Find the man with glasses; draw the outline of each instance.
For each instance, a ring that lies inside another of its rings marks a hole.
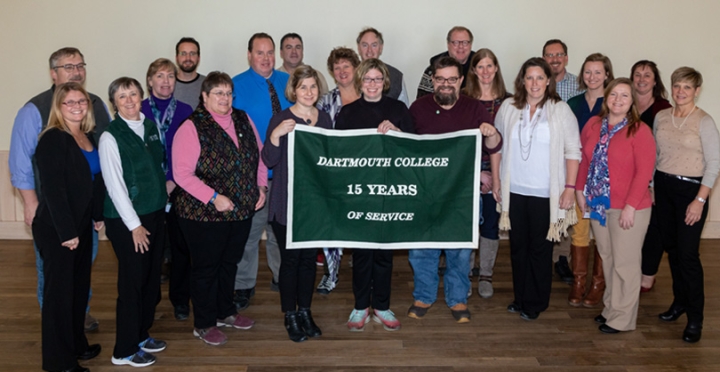
[[[568,62],[567,45],[559,39],[551,39],[546,42],[543,48],[543,57],[550,65],[556,80],[556,90],[561,97],[563,101],[567,102],[571,98],[584,92],[578,89],[579,86],[577,76],[572,74],[565,69]]]
[[[502,147],[502,139],[492,124],[492,119],[487,110],[479,101],[460,94],[460,90],[464,79],[462,73],[463,67],[457,59],[446,55],[435,61],[431,73],[434,93],[418,99],[411,105],[410,110],[418,134],[439,134],[479,128],[484,137],[483,149],[494,157]],[[471,249],[410,249],[409,260],[413,269],[414,283],[413,297],[415,301],[408,311],[408,316],[417,319],[422,318],[436,299],[439,280],[438,267],[440,255],[444,251],[446,257],[447,269],[444,275],[444,283],[445,301],[457,323],[466,323],[470,321],[470,313],[467,306],[467,294],[471,287],[468,271],[470,259]]]
[[[448,51],[432,57],[429,65],[424,72],[419,85],[416,98],[418,99],[426,95],[433,93],[433,82],[431,78],[432,67],[437,60],[443,57],[450,56],[459,62],[462,67],[462,77],[466,76],[471,67],[470,62],[474,53],[472,50],[473,34],[468,28],[461,26],[454,26],[448,33],[446,38]],[[461,88],[465,88],[465,81],[463,80]]]
[[[194,109],[198,106],[201,89],[201,86],[205,79],[204,75],[198,73],[197,70],[200,60],[200,47],[198,42],[192,37],[182,37],[176,45],[176,61],[178,68],[178,72],[176,78],[176,83],[174,95],[177,100],[186,103]]]
[[[292,75],[297,67],[304,65],[303,61],[304,55],[304,46],[302,38],[298,33],[288,33],[282,37],[280,55],[283,63],[277,70]],[[319,90],[319,98],[328,92],[328,86],[325,77],[319,69],[316,69],[318,75],[319,81],[317,82]]]
[[[562,100],[566,102],[571,98],[584,92],[580,90],[577,76],[572,74],[565,69],[568,62],[567,45],[559,39],[551,39],[546,42],[543,48],[543,58],[550,66],[556,79],[556,90]],[[569,266],[568,259],[570,255],[570,247],[571,239],[565,237],[561,242],[554,245],[553,254],[553,258],[556,272],[564,282],[570,284],[574,281],[573,273]]]
[[[233,107],[244,110],[255,124],[263,144],[271,117],[291,106],[284,93],[289,79],[288,73],[275,70],[275,44],[271,36],[266,33],[256,33],[249,39],[247,56],[250,67],[247,71],[237,75],[232,79],[234,84],[234,94]],[[254,295],[258,269],[258,258],[259,244],[263,231],[267,233],[266,248],[267,263],[272,273],[271,291],[280,291],[278,286],[280,262],[280,252],[276,239],[268,222],[268,209],[266,201],[265,206],[255,212],[250,233],[241,262],[238,265],[235,284],[235,292],[234,301],[239,311],[248,307],[251,299]],[[271,187],[272,171],[268,170],[268,176],[267,189],[263,190],[267,196]]]
[[[31,227],[39,202],[40,188],[37,170],[32,162],[38,142],[38,136],[47,125],[52,105],[53,94],[57,85],[69,82],[85,83],[86,74],[84,56],[77,48],[67,47],[58,50],[51,55],[49,59],[50,75],[53,82],[51,88],[37,95],[31,99],[19,110],[14,122],[11,138],[9,157],[9,164],[12,185],[17,188],[23,201],[24,213],[24,222]],[[102,100],[96,95],[89,93],[95,117],[95,137],[96,143],[104,129],[109,125],[110,119],[107,109]],[[43,260],[35,245],[36,265],[38,280],[37,295],[40,309],[43,305],[43,293],[44,285]],[[99,324],[97,320],[89,314],[89,306],[85,322],[85,331],[91,331],[97,329]],[[93,262],[97,254],[97,232],[93,231]]]
[[[362,61],[367,59],[374,58],[380,59],[384,45],[384,40],[382,35],[376,28],[364,28],[359,34],[356,40],[358,51]],[[389,71],[390,89],[384,94],[391,98],[399,100],[409,107],[409,99],[403,77],[403,73],[396,68],[386,63],[385,64]]]

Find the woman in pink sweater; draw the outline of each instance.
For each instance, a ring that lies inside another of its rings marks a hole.
[[[632,81],[624,77],[611,81],[605,90],[601,113],[588,121],[581,134],[582,156],[576,183],[577,198],[580,209],[590,214],[592,228],[603,264],[606,288],[603,298],[604,310],[595,319],[604,334],[635,330],[639,300],[641,276],[641,254],[644,237],[649,223],[652,203],[649,188],[655,163],[655,143],[650,128],[640,120]]]

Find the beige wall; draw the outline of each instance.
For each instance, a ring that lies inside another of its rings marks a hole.
[[[256,31],[268,32],[278,41],[285,32],[297,32],[305,38],[306,62],[323,69],[330,48],[341,45],[353,47],[356,35],[364,26],[374,26],[385,34],[384,60],[404,72],[411,99],[415,96],[416,88],[429,57],[445,49],[445,33],[454,25],[468,26],[475,34],[474,48],[489,47],[498,55],[507,82],[511,83],[520,65],[529,57],[539,55],[544,42],[551,38],[561,38],[569,45],[569,70],[577,75],[584,56],[600,51],[612,58],[616,76],[628,76],[631,65],[639,59],[651,59],[658,63],[666,85],[673,70],[682,65],[694,66],[704,74],[705,84],[698,104],[720,122],[720,49],[719,2],[715,0],[605,0],[601,1],[571,0],[444,1],[412,0],[381,1],[311,0],[296,1],[288,0],[245,1],[135,0],[108,1],[104,0],[3,0],[0,15],[0,68],[4,80],[0,94],[0,151],[9,149],[12,122],[17,111],[28,99],[51,85],[46,58],[55,50],[64,46],[76,46],[82,50],[88,64],[87,88],[105,99],[108,84],[115,78],[125,75],[143,80],[148,64],[158,57],[174,57],[174,43],[182,36],[192,36],[200,41],[202,50],[201,72],[222,70],[234,75],[247,69],[246,48],[248,38]],[[720,204],[712,203],[711,218],[720,220]],[[5,173],[6,163],[0,167]]]

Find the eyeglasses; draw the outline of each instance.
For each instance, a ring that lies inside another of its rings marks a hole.
[[[214,92],[210,92],[210,94],[214,95],[218,98],[226,97],[231,98],[232,98],[233,92],[231,91],[225,92],[221,92],[218,91]]]
[[[369,84],[373,82],[377,84],[379,84],[383,83],[384,79],[384,77],[378,77],[376,78],[362,78],[363,83],[365,84]]]
[[[76,68],[78,72],[86,71],[85,70],[86,63],[80,63],[76,65],[71,64],[67,64],[60,66],[56,66],[52,68],[56,70],[62,68],[68,73],[72,73]]]
[[[455,47],[461,46],[465,47],[468,47],[471,43],[471,41],[467,40],[454,40],[449,42]]]
[[[179,56],[184,57],[188,56],[193,57],[195,57],[199,55],[199,53],[197,52],[184,52],[184,51],[179,53]]]
[[[71,100],[63,102],[61,103],[67,107],[84,106],[88,105],[88,103],[89,103],[87,99],[81,99],[77,101]]]
[[[548,58],[553,58],[557,57],[558,58],[562,58],[568,55],[565,53],[557,53],[553,54],[551,53],[547,53],[543,55],[545,56],[543,57]]]
[[[433,80],[438,84],[446,84],[444,83],[454,84],[458,82],[459,78],[460,77],[452,77],[448,78],[438,77],[433,77]]]

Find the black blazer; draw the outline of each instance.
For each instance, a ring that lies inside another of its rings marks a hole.
[[[67,132],[53,128],[41,135],[35,153],[35,159],[38,167],[41,191],[41,196],[33,224],[40,223],[53,226],[57,233],[61,243],[79,236],[82,231],[86,229],[92,220],[103,221],[102,211],[105,194],[105,188],[101,173],[97,174],[93,181],[89,164],[73,137]],[[88,133],[88,138],[97,149],[92,133]]]

